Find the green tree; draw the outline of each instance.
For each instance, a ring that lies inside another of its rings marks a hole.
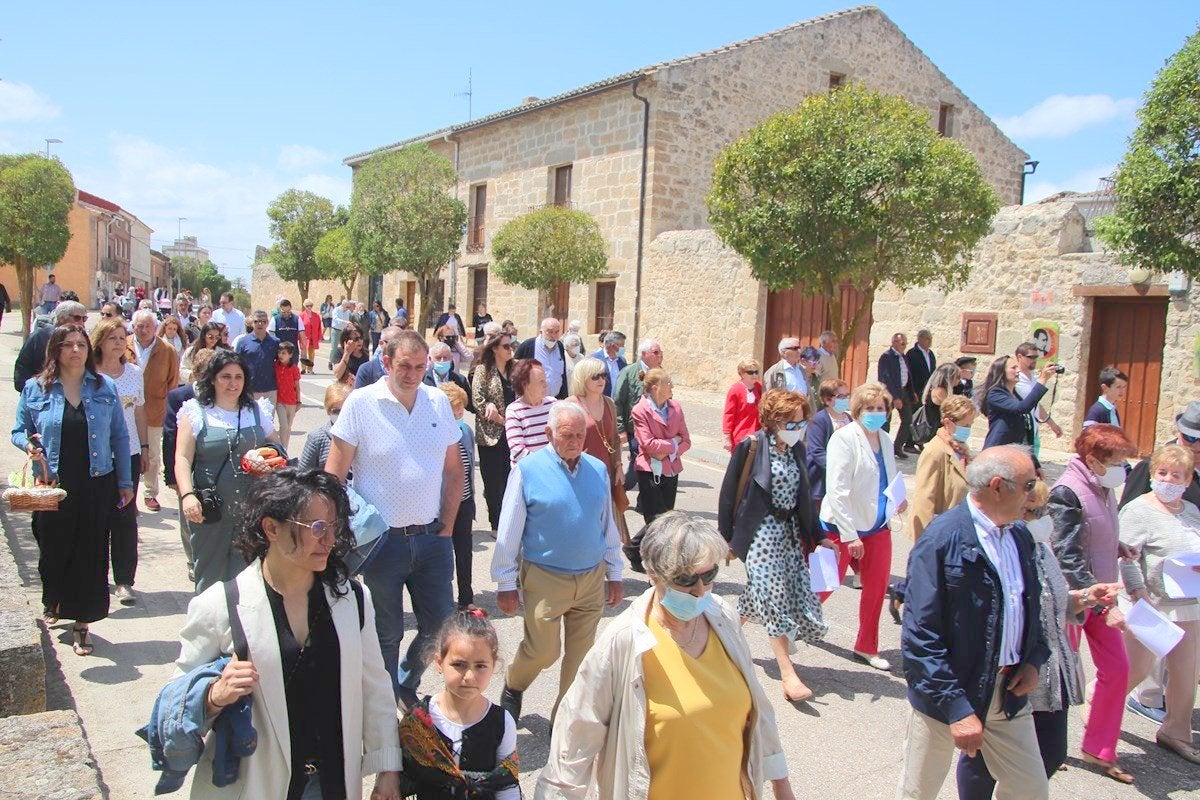
[[[272,246],[270,250],[270,260],[281,279],[295,283],[300,292],[300,305],[307,299],[311,280],[323,278],[315,256],[316,245],[326,233],[346,223],[347,211],[341,207],[335,208],[332,202],[311,192],[289,189],[271,202],[267,209]]]
[[[34,289],[34,271],[41,265],[57,262],[64,254],[71,235],[68,225],[68,216],[77,196],[71,173],[56,159],[49,159],[37,154],[18,155],[0,155],[0,263],[13,264],[18,280],[18,300],[21,309],[22,337],[28,336]]]
[[[456,256],[462,237],[467,214],[466,205],[449,194],[457,179],[452,164],[424,144],[415,144],[394,152],[381,153],[368,160],[355,172],[349,223],[349,232],[354,256],[367,274],[380,275],[395,271],[406,271],[416,279],[421,298],[419,315],[413,320],[413,327],[423,333],[428,324],[433,290],[444,266]]]
[[[717,235],[748,262],[753,276],[775,291],[798,286],[804,293],[824,296],[844,356],[856,326],[872,305],[877,287],[888,281],[903,289],[934,284],[947,290],[964,284],[969,274],[969,253],[987,232],[998,205],[996,194],[984,179],[975,158],[955,140],[940,136],[931,126],[929,112],[900,97],[875,93],[854,83],[831,92],[807,97],[798,108],[769,117],[719,154],[708,203],[710,221]],[[860,309],[848,317],[843,313],[838,286],[847,281],[865,296]]]
[[[1178,270],[1194,278],[1200,277],[1200,28],[1189,37],[1182,48],[1168,60],[1151,85],[1138,112],[1139,124],[1130,139],[1128,150],[1116,172],[1114,186],[1116,201],[1114,214],[1096,220],[1097,234],[1114,250],[1119,263],[1165,273]]]
[[[608,266],[605,245],[597,220],[585,212],[549,205],[508,221],[493,237],[491,248],[495,261],[492,268],[501,281],[539,291],[543,308],[549,305],[547,299],[560,283],[588,283],[603,274]]]
[[[362,270],[353,253],[348,226],[341,226],[328,232],[322,237],[315,250],[316,259],[322,276],[327,279],[337,279],[342,286],[346,297],[352,297],[355,284]]]
[[[231,290],[231,281],[222,274],[211,260],[200,262],[193,258],[185,256],[180,256],[172,259],[172,265],[178,277],[180,289],[188,289],[198,298],[206,287],[214,301],[222,294]]]

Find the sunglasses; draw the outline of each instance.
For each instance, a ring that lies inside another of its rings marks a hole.
[[[787,351],[797,351],[801,349],[799,346],[789,346],[791,347],[786,347],[782,348],[782,350]]]
[[[510,343],[506,344],[499,345],[499,347],[509,351],[514,351],[514,345]]]
[[[1037,479],[1036,477],[1024,483],[1023,488],[1026,493],[1033,491],[1037,483]],[[1006,478],[1000,478],[1003,482],[1014,488],[1019,488],[1019,484]]]
[[[759,374],[759,370],[745,370],[745,374],[748,375],[757,375]]]
[[[593,375],[588,379],[592,380],[605,380],[607,376],[606,373],[598,373]]]
[[[806,421],[789,421],[783,424],[783,429],[790,431],[802,430],[806,427],[807,423]]]
[[[84,315],[70,315],[70,319],[78,323],[82,323],[86,322],[86,314]]]
[[[719,570],[719,565],[714,565],[711,569],[701,573],[696,573],[679,576],[671,580],[671,583],[682,588],[687,588],[694,587],[699,581],[706,585],[711,585],[715,580]]]
[[[328,413],[331,415],[336,415],[340,414],[341,410],[342,410],[340,406],[335,408],[331,408]]]
[[[313,539],[319,541],[336,534],[337,524],[322,520],[317,520],[311,523],[307,523],[297,520],[288,518],[288,521],[301,527],[307,529]]]

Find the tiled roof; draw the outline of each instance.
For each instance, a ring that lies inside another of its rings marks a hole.
[[[78,200],[114,213],[118,213],[122,211],[120,206],[91,193],[79,189],[78,194]]]
[[[399,149],[410,144],[438,139],[450,134],[456,134],[516,116],[632,82],[661,70],[690,63],[784,35],[797,29],[821,24],[836,18],[865,13],[880,13],[876,6],[859,6],[795,23],[784,28],[709,50],[624,73],[547,98],[508,109],[471,121],[450,126],[388,145],[348,156],[342,162],[349,166],[364,160],[375,154]]]

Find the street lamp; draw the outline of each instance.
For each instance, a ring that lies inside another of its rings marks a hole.
[[[56,138],[48,138],[44,140],[46,144],[46,152],[45,157],[50,159],[50,148],[52,144],[63,143],[63,140]]]
[[[177,218],[178,224],[177,239],[182,239],[182,222],[187,220],[189,218],[180,217]]]

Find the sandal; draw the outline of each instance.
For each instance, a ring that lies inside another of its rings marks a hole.
[[[42,620],[47,627],[49,627],[59,624],[60,619],[57,613],[51,610],[47,610],[43,613]]]
[[[784,699],[791,703],[802,703],[811,700],[814,696],[813,690],[806,685],[797,677],[796,682],[799,686],[795,694],[789,693],[787,686],[789,681],[783,680]]]
[[[1123,784],[1131,784],[1135,781],[1133,775],[1119,767],[1116,762],[1112,762],[1106,761],[1090,754],[1085,751],[1081,751],[1082,759],[1085,763],[1095,766],[1100,767],[1104,775],[1113,780]]]
[[[1192,747],[1190,742],[1181,740],[1159,734],[1156,737],[1156,743],[1161,747],[1165,749],[1170,750],[1191,763],[1200,764],[1200,750]]]
[[[76,655],[81,656],[87,656],[92,654],[94,647],[90,640],[88,627],[86,624],[82,626],[76,625],[72,628],[73,638],[73,650]]]

